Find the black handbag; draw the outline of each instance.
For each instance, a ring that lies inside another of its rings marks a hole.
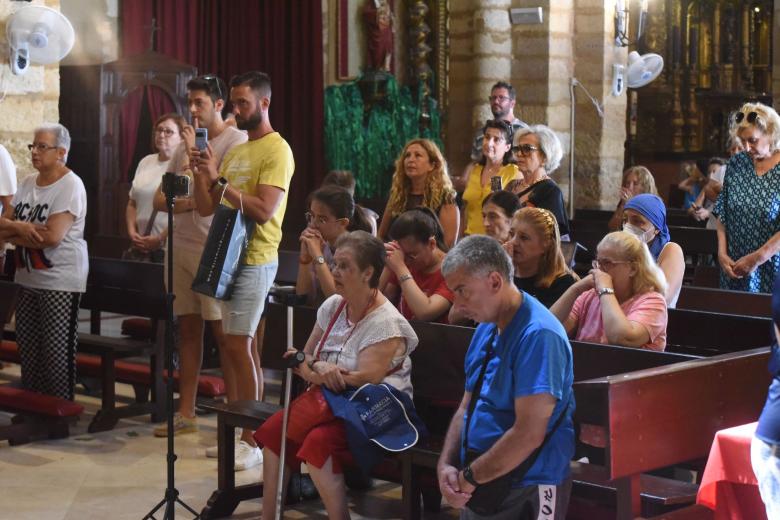
[[[546,434],[542,444],[538,447],[515,469],[491,481],[478,485],[472,493],[471,497],[466,506],[476,514],[486,516],[492,515],[497,512],[512,489],[512,483],[523,478],[536,461],[544,447],[557,429],[568,410],[568,405],[557,419],[551,430]],[[497,326],[491,334],[487,342],[488,349],[483,362],[468,409],[468,418],[463,437],[463,447],[465,451],[464,467],[468,466],[474,460],[484,453],[476,450],[468,449],[468,435],[474,410],[480,397],[487,366],[493,355],[493,342],[497,333]]]

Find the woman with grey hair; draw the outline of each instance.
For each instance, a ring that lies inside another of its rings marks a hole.
[[[563,154],[561,142],[555,132],[545,125],[535,125],[528,128],[518,129],[514,136],[514,144],[512,148],[518,167],[523,175],[525,180],[518,195],[524,206],[538,207],[549,210],[555,216],[562,241],[569,241],[569,224],[562,192],[555,182],[549,176],[560,164]]]
[[[12,201],[14,212],[12,218],[0,218],[0,239],[15,244],[16,275],[14,280],[23,287],[16,309],[16,330],[21,359],[23,387],[34,391],[72,400],[75,382],[75,350],[77,339],[77,321],[80,296],[86,289],[88,266],[87,247],[83,237],[87,207],[86,193],[82,180],[65,165],[71,140],[68,130],[62,125],[48,123],[37,128],[29,148],[33,166],[39,173],[22,179]]]
[[[743,143],[744,151],[736,154],[728,162],[722,190],[711,212],[717,217],[718,259],[721,267],[720,286],[724,289],[770,293],[774,280],[780,269],[780,214],[778,210],[778,195],[780,188],[780,118],[774,109],[760,103],[746,103],[732,117],[730,133]]]

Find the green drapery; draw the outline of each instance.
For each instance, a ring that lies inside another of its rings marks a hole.
[[[374,104],[366,115],[365,106],[358,83],[361,79],[341,85],[328,87],[325,91],[325,145],[328,170],[351,170],[356,180],[356,198],[386,197],[389,192],[394,165],[406,142],[413,138],[422,137],[432,139],[441,149],[440,130],[440,115],[434,100],[430,99],[430,124],[424,127],[420,123],[423,110],[419,87],[417,96],[413,96],[409,87],[399,87],[394,77],[389,75],[387,82],[387,95],[383,102]]]

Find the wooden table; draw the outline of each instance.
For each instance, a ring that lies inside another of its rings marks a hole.
[[[705,506],[713,510],[715,520],[727,519],[732,520],[766,520],[765,509],[758,490],[757,481],[751,466],[750,447],[757,423],[751,423],[718,431],[713,442],[697,497],[697,503]]]

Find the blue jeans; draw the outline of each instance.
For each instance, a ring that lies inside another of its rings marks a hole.
[[[776,444],[775,445],[769,444],[758,438],[754,437],[751,444],[751,463],[756,477],[758,481],[758,485],[761,497],[765,505],[767,518],[772,519],[780,518],[780,445]]]

